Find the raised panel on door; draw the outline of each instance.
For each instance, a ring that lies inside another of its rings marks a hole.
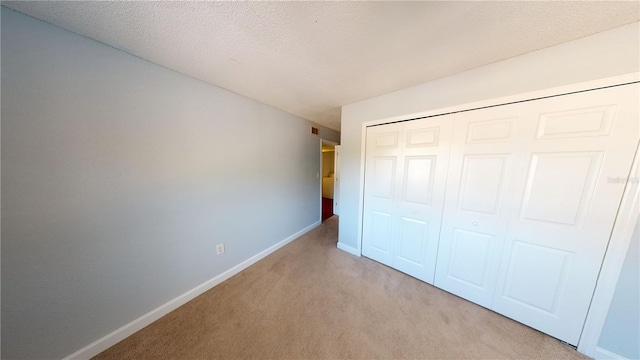
[[[479,155],[464,155],[461,182],[459,193],[458,209],[462,211],[482,213],[492,215],[496,214],[502,202],[504,196],[505,182],[510,160],[510,154],[483,154]]]
[[[554,224],[576,226],[581,226],[588,209],[588,204],[594,194],[594,188],[598,178],[604,151],[595,151],[591,152],[556,152],[531,154],[529,173],[522,199],[520,215],[519,219],[545,223],[547,225]],[[560,194],[562,201],[557,201]]]
[[[504,297],[528,307],[550,314],[556,314],[558,304],[561,299],[568,280],[568,274],[571,270],[574,253],[552,248],[548,246],[542,246],[521,241],[515,240],[512,245],[503,293]]]
[[[433,284],[445,187],[452,123],[451,116],[438,117],[372,127],[367,129],[365,173],[365,189],[363,229],[363,255],[383,263],[429,283]]]
[[[367,251],[371,254],[376,254],[384,259],[386,257],[391,256],[392,217],[395,215],[387,211],[378,211],[375,209],[370,209],[367,214],[369,220],[367,223],[367,240]]]
[[[526,118],[518,133],[517,163],[511,183],[515,199],[513,215],[510,219],[492,309],[574,345],[578,343],[625,184],[613,182],[612,178],[627,176],[638,141],[640,126],[638,110],[639,86],[635,84],[534,101],[519,106]]]
[[[396,190],[397,186],[399,161],[401,161],[401,124],[394,124],[383,127],[375,127],[367,129],[366,148],[365,181],[362,254],[387,265],[391,265],[393,255],[392,250],[394,234],[396,226],[397,208]]]
[[[368,179],[371,187],[371,191],[368,195],[375,199],[393,200],[393,196],[396,179],[396,170],[397,156],[373,156],[370,162],[371,168],[371,173]]]
[[[404,262],[408,262],[416,266],[422,266],[426,245],[426,239],[428,234],[429,226],[428,222],[416,219],[401,217],[399,226],[400,230],[397,238],[397,246],[396,257]],[[420,239],[420,241],[416,241],[416,239]]]
[[[426,206],[430,205],[433,190],[436,160],[436,156],[432,155],[425,155],[421,156],[406,156],[403,177],[404,182],[402,187],[403,191],[402,199],[406,202]]]
[[[478,232],[455,228],[453,231],[450,255],[448,259],[441,259],[448,262],[448,269],[447,276],[452,280],[462,283],[462,284],[480,289],[486,289],[488,280],[489,270],[491,263],[491,256],[495,248],[495,236]]]
[[[514,141],[519,118],[516,110],[499,108],[494,108],[457,114],[455,120],[453,141],[447,184],[447,195],[444,208],[435,280],[435,285],[443,289],[486,307],[490,307],[495,289],[500,259],[509,217],[507,192],[513,154],[516,148]]]

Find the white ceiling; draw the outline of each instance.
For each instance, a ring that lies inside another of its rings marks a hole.
[[[277,2],[73,2],[3,2],[3,5],[209,83],[219,86],[332,128],[339,129],[341,106],[599,32],[640,20],[640,2]]]

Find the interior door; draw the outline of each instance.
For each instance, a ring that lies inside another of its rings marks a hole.
[[[433,283],[445,189],[452,124],[452,115],[370,127],[367,130],[362,254],[366,256],[429,283]]]
[[[401,147],[400,143],[403,123],[395,123],[386,125],[367,128],[366,147],[365,178],[363,227],[362,254],[386,265],[391,266],[392,260],[392,239],[394,236],[397,207],[397,200],[398,164],[401,160]]]
[[[634,84],[511,105],[518,108],[521,118],[518,128],[511,181],[515,202],[509,223],[492,308],[496,311],[574,345],[578,342],[591,299],[638,140],[640,127],[639,106],[640,93],[638,84]]]
[[[457,114],[455,120],[444,210],[435,282],[436,286],[486,307],[490,308],[494,294],[499,266],[511,209],[508,186],[516,148],[515,137],[520,120],[519,109],[515,107],[496,107]]]

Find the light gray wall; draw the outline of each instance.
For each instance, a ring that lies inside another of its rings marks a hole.
[[[60,358],[68,355],[306,227],[320,220],[319,139],[310,135],[310,122],[244,97],[166,69],[91,40],[2,7],[1,31],[2,121],[1,137],[2,175],[2,358]],[[339,142],[339,133],[321,126],[322,137]],[[226,243],[226,254],[215,256],[215,244]]]
[[[640,243],[640,220],[636,225],[629,248],[623,265],[614,296],[611,303],[610,308],[598,345],[600,347],[629,359],[640,359]]]

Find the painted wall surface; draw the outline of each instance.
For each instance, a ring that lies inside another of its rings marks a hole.
[[[628,359],[640,359],[640,220],[636,225],[616,288],[605,324],[602,331],[598,346]]]
[[[359,227],[359,198],[360,194],[362,123],[397,116],[407,115],[447,107],[593,80],[639,71],[640,57],[639,52],[640,28],[637,22],[601,33],[499,62],[374,98],[342,107],[341,142],[341,162],[340,166],[341,180],[340,190],[341,198],[340,213],[339,246],[356,250],[359,245],[358,231]]]
[[[318,138],[309,134],[311,122],[172,71],[104,45],[2,7],[1,31],[2,201],[2,358],[63,358],[284,239],[320,220],[320,162]],[[329,140],[339,142],[339,133],[321,126],[321,133]],[[226,253],[216,257],[215,245],[225,243]]]

